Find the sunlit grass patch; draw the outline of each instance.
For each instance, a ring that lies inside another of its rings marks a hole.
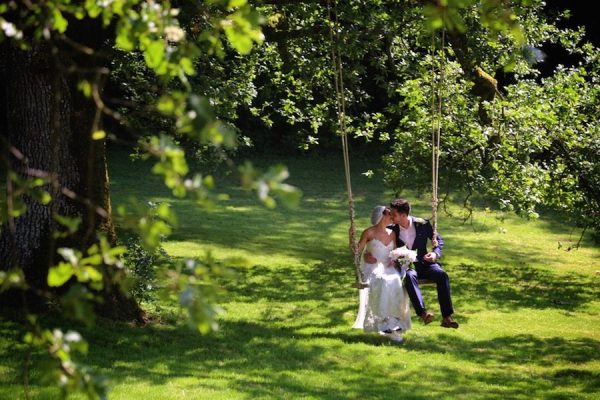
[[[178,228],[162,245],[174,259],[204,258],[208,252],[233,272],[232,277],[217,279],[224,290],[218,299],[225,312],[219,318],[220,329],[204,337],[189,327],[175,297],[145,305],[153,319],[148,327],[138,328],[101,320],[95,328],[81,330],[90,343],[90,353],[83,361],[107,377],[111,384],[110,399],[251,399],[255,398],[290,399],[411,398],[418,399],[459,398],[480,399],[583,398],[595,399],[600,391],[600,281],[599,248],[586,235],[579,250],[566,252],[564,243],[575,244],[580,232],[549,215],[532,222],[484,208],[474,208],[473,219],[463,224],[460,202],[448,204],[453,216],[440,213],[440,230],[446,243],[442,263],[450,276],[459,330],[441,329],[435,287],[423,287],[426,302],[438,319],[426,327],[416,317],[403,345],[394,344],[377,335],[367,335],[351,328],[357,308],[358,292],[352,288],[354,268],[348,246],[348,214],[341,159],[287,159],[293,183],[301,186],[305,194],[299,208],[268,210],[233,186],[231,179],[221,189],[233,196],[210,212],[187,200],[168,200],[178,215]],[[163,192],[156,193],[156,179],[137,175],[127,159],[118,155],[113,160],[113,201],[118,202],[134,194],[142,201],[167,201]],[[357,165],[354,178],[357,230],[366,229],[372,206],[389,202],[393,194],[385,191],[381,182],[358,174],[374,165]],[[18,338],[14,334],[5,338],[0,371],[0,398],[11,398],[11,390],[19,390],[19,356],[8,352]],[[405,194],[414,201],[415,214],[427,217],[430,213],[427,195]],[[35,379],[32,388],[35,398],[54,398],[58,390],[42,388]],[[15,326],[2,322],[3,332],[14,332]]]

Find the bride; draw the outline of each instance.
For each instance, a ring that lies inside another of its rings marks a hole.
[[[369,287],[360,290],[360,301],[358,314],[353,328],[364,329],[365,332],[377,332],[397,342],[402,342],[402,333],[410,329],[411,325],[408,296],[402,282],[404,271],[397,269],[391,256],[391,252],[395,249],[396,245],[394,232],[386,226],[392,223],[390,210],[383,206],[377,206],[373,211],[371,217],[372,226],[363,231],[358,246],[358,251],[361,255],[365,249],[377,259],[377,263],[372,264],[366,263],[363,258],[361,265],[361,270]]]

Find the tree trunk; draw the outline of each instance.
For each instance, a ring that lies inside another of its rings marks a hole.
[[[69,121],[71,110],[70,96],[64,77],[54,72],[48,65],[50,50],[47,45],[38,45],[27,52],[12,48],[7,49],[6,67],[2,78],[6,102],[6,146],[9,153],[9,168],[21,177],[45,176],[56,177],[56,184],[44,186],[54,197],[48,205],[44,205],[26,195],[22,198],[27,206],[27,211],[14,220],[14,225],[3,225],[0,239],[0,259],[5,260],[3,267],[19,267],[23,269],[29,285],[39,289],[46,289],[46,278],[48,267],[54,263],[54,249],[56,244],[51,233],[55,225],[52,217],[54,213],[71,216],[81,216],[81,210],[73,200],[59,193],[61,187],[73,190],[79,184],[80,176],[69,146],[72,138]],[[11,198],[14,187],[7,179],[7,197]]]
[[[4,134],[10,169],[22,177],[48,175],[51,183],[45,187],[52,195],[52,201],[46,206],[27,196],[23,196],[28,207],[25,214],[2,226],[0,234],[0,260],[5,260],[0,268],[21,267],[32,293],[45,293],[49,290],[46,279],[49,267],[57,263],[56,249],[61,246],[74,247],[84,251],[97,239],[97,232],[104,234],[112,245],[116,242],[115,228],[112,220],[105,143],[104,139],[92,140],[92,129],[100,129],[100,119],[93,101],[84,97],[76,88],[78,76],[66,75],[60,68],[54,67],[52,49],[46,43],[33,46],[28,52],[5,46],[4,64],[0,69],[0,83],[4,89],[5,106]],[[107,272],[102,296],[103,304],[98,310],[105,316],[123,319],[143,319],[143,312],[135,301],[123,295]],[[81,219],[80,230],[74,235],[57,241],[52,234],[60,229],[53,217],[57,214]],[[11,196],[12,186],[7,179],[7,195]]]

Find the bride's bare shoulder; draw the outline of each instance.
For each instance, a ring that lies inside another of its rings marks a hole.
[[[366,239],[369,240],[373,239],[375,235],[375,232],[374,227],[369,227],[364,230],[361,236]]]

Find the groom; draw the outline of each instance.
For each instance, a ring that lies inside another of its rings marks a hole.
[[[409,269],[406,274],[405,282],[407,291],[417,314],[426,325],[433,321],[433,314],[426,310],[423,298],[418,283],[418,279],[427,279],[436,283],[439,303],[442,315],[441,327],[452,328],[458,328],[459,324],[452,319],[453,310],[448,276],[437,261],[441,256],[444,242],[439,234],[436,235],[437,245],[433,247],[431,252],[427,252],[427,243],[428,239],[433,242],[433,229],[429,221],[419,218],[410,215],[410,205],[407,199],[394,199],[390,205],[394,225],[388,226],[395,232],[397,245],[401,247],[405,245],[408,249],[417,250],[417,260],[414,264],[415,269]],[[372,262],[367,257],[372,255],[365,255],[365,261]]]

